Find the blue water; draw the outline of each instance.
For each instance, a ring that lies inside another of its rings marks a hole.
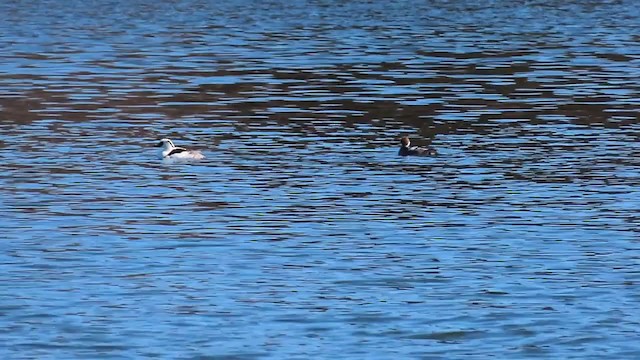
[[[0,3],[0,229],[0,358],[5,359],[115,359],[132,358],[219,359],[558,359],[581,358],[632,359],[640,357],[640,270],[640,160],[638,8],[632,1],[479,1],[388,1],[226,2],[186,0],[160,2],[115,0],[108,2],[60,1],[14,1]],[[203,162],[171,165],[159,160],[154,146],[159,138],[171,137],[177,145],[200,149],[207,157]],[[440,156],[428,158],[398,158],[397,148],[400,135],[410,135],[414,144],[437,147]]]

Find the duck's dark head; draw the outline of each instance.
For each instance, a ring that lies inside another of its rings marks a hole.
[[[406,136],[405,136],[401,138],[400,141],[402,147],[409,147],[410,145],[410,141],[408,137]]]

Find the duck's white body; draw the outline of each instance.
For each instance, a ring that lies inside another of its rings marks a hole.
[[[160,142],[157,146],[162,147],[161,154],[161,158],[165,161],[172,162],[179,161],[200,160],[205,158],[203,154],[199,151],[195,150],[188,150],[184,148],[180,147],[176,147],[170,139],[165,138],[160,140]]]

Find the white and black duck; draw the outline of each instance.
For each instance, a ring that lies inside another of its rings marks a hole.
[[[175,161],[196,160],[200,160],[205,158],[201,152],[197,150],[189,150],[185,148],[181,147],[176,147],[172,141],[167,138],[163,138],[157,145],[158,147],[162,147],[161,154],[161,158],[166,161]]]

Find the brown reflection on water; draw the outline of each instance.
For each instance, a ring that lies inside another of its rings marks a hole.
[[[480,166],[503,170],[505,179],[526,180],[543,183],[568,183],[589,178],[615,184],[615,178],[594,174],[603,169],[598,163],[612,161],[637,163],[631,156],[617,157],[631,150],[623,143],[601,145],[597,129],[619,130],[626,134],[637,129],[638,84],[618,66],[628,64],[629,57],[592,57],[588,65],[572,64],[583,56],[569,53],[554,62],[529,59],[543,54],[541,50],[501,50],[458,52],[418,49],[403,60],[284,68],[256,62],[215,61],[209,65],[220,69],[212,70],[178,62],[166,67],[136,67],[127,61],[143,56],[137,52],[133,58],[122,55],[116,60],[100,60],[98,68],[111,74],[79,70],[66,75],[1,74],[4,96],[0,98],[0,116],[5,124],[27,124],[41,120],[57,120],[73,122],[109,121],[133,124],[129,128],[115,131],[122,135],[141,138],[155,137],[156,122],[189,120],[183,128],[200,129],[220,128],[225,130],[211,141],[215,144],[243,137],[243,146],[258,152],[282,146],[291,149],[307,149],[307,142],[289,139],[284,135],[268,136],[260,143],[254,143],[255,134],[264,136],[277,125],[277,132],[312,137],[318,142],[329,143],[355,142],[368,149],[396,146],[397,135],[409,133],[417,145],[456,146],[487,157]],[[35,62],[67,61],[56,56],[17,53],[13,55]],[[579,128],[594,128],[594,132],[578,138],[572,135]],[[456,144],[451,136],[473,136],[474,140]],[[491,153],[514,151],[507,158],[494,158]],[[548,167],[555,159],[565,159],[560,166]],[[394,49],[388,48],[380,54],[389,56]],[[64,131],[53,126],[52,132]],[[600,160],[590,160],[595,153]]]
[[[563,66],[557,65],[551,75],[545,75],[546,63],[524,62],[508,63],[509,57],[527,56],[528,52],[477,53],[467,56],[479,64],[498,56],[502,60],[498,65],[457,64],[455,59],[464,58],[460,54],[436,52],[422,55],[429,59],[438,58],[437,70],[433,70],[430,63],[418,64],[386,63],[347,66],[343,65],[320,69],[285,69],[204,71],[178,67],[144,70],[147,75],[119,76],[114,78],[92,73],[77,73],[69,77],[60,77],[4,75],[0,77],[6,95],[0,99],[0,115],[4,121],[26,123],[41,119],[57,119],[75,121],[110,118],[125,120],[132,116],[151,113],[158,114],[157,121],[165,118],[200,117],[202,122],[231,116],[238,122],[275,121],[282,124],[293,123],[292,118],[302,118],[308,123],[328,118],[343,121],[345,125],[375,121],[399,122],[417,129],[422,137],[431,138],[437,134],[460,133],[489,134],[497,128],[518,126],[523,122],[535,124],[554,123],[544,118],[551,115],[581,125],[594,125],[617,128],[636,123],[637,85],[629,83],[628,79],[618,86],[612,85],[617,75],[612,73],[609,78],[593,82],[590,76],[597,73],[600,79],[608,74],[600,67]]]

